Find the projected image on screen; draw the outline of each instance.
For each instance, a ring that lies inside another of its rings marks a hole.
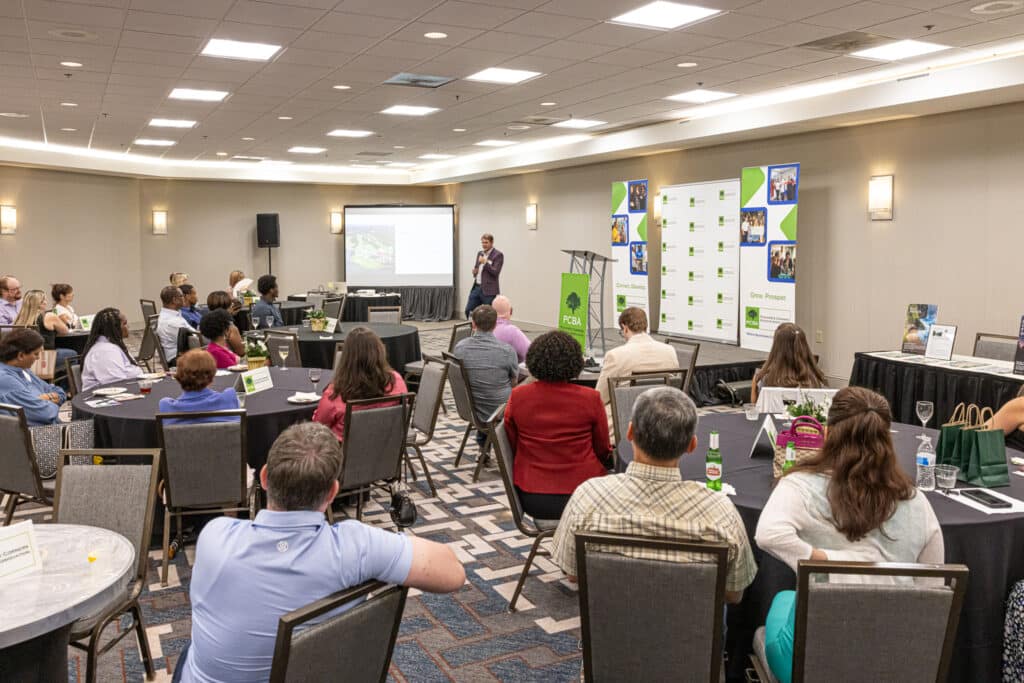
[[[452,206],[362,207],[345,207],[345,242],[346,280],[349,286],[379,287],[394,286],[453,286],[454,210]]]

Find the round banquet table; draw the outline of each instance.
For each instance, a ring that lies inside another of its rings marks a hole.
[[[311,308],[311,305],[304,302],[290,301],[279,301],[281,315],[285,326],[301,325],[305,315],[305,311]],[[244,306],[234,315],[236,327],[242,332],[254,329],[250,316],[250,307]]]
[[[285,399],[297,391],[310,392],[312,388],[306,369],[292,368],[286,370],[270,368],[274,387],[246,397],[248,464],[258,471],[265,462],[270,447],[280,433],[293,424],[311,419],[317,403],[291,404]],[[170,376],[154,383],[149,396],[139,400],[128,401],[111,407],[97,408],[88,406],[85,401],[94,398],[87,392],[76,395],[72,401],[74,418],[94,418],[95,446],[99,448],[157,448],[155,416],[160,398],[179,396],[182,392],[177,382]],[[220,390],[233,386],[239,373],[216,376],[211,387]],[[324,370],[317,389],[318,393],[330,383],[331,372]],[[108,385],[127,387],[130,392],[138,393],[136,380]]]
[[[34,530],[42,566],[41,570],[0,580],[0,602],[4,607],[4,617],[0,622],[0,681],[44,681],[67,680],[67,645],[71,626],[76,620],[94,613],[126,591],[136,566],[135,548],[126,538],[112,531],[88,526],[56,524],[36,524]],[[86,557],[94,552],[97,558],[91,564]]]
[[[348,294],[345,300],[344,308],[342,312],[342,321],[360,322],[358,321],[368,321],[369,307],[386,306],[398,306],[402,303],[400,295],[394,294],[384,294],[370,295]]]
[[[932,505],[944,534],[946,562],[967,564],[970,573],[951,664],[949,681],[999,681],[1001,677],[1005,600],[1015,582],[1024,578],[1024,514],[985,514],[954,501],[939,492],[925,493]],[[698,421],[698,447],[679,461],[683,479],[704,480],[704,458],[711,429],[719,430],[723,467],[723,480],[736,488],[737,494],[730,497],[742,517],[758,566],[757,576],[739,605],[729,606],[727,640],[730,666],[729,677],[742,676],[742,669],[747,665],[754,630],[763,624],[775,593],[795,588],[795,574],[785,564],[757,548],[753,541],[759,517],[774,485],[771,457],[748,458],[754,435],[765,416],[757,422],[748,422],[743,414],[703,415]],[[893,440],[901,468],[914,474],[914,456],[921,427],[894,422]],[[1011,484],[997,491],[1024,501],[1024,478],[1010,475]],[[631,449],[624,449],[620,470],[632,459]],[[1007,448],[1007,458],[1024,454]],[[927,430],[933,442],[937,444],[937,431]]]
[[[74,350],[80,356],[84,351],[87,340],[89,335],[89,331],[83,330],[74,330],[64,335],[56,335],[55,340],[56,348],[66,348]]]
[[[310,367],[333,368],[336,343],[344,340],[348,333],[357,327],[368,327],[378,334],[384,343],[389,364],[401,373],[407,363],[421,359],[420,341],[417,328],[411,325],[378,323],[350,323],[339,324],[340,332],[330,335],[312,331],[303,327],[297,330],[299,348],[303,366]]]

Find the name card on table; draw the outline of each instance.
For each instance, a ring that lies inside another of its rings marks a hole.
[[[39,570],[42,566],[34,531],[33,523],[29,520],[6,527],[0,528],[0,580]]]
[[[257,369],[244,372],[240,376],[244,390],[247,395],[254,394],[274,387],[270,372],[270,368],[265,366]]]
[[[930,328],[926,348],[925,356],[928,358],[938,359],[947,361],[951,360],[957,327],[953,325],[947,325],[933,324]]]
[[[1013,366],[1013,374],[1024,375],[1024,317],[1022,317],[1020,326],[1018,339]]]
[[[757,455],[768,455],[774,458],[774,449],[778,432],[771,415],[768,415],[755,435],[753,443],[748,457],[753,458]]]
[[[84,331],[90,331],[94,317],[94,315],[83,315],[79,316],[79,320],[80,328]]]
[[[337,318],[332,318],[328,317],[326,320],[325,332],[331,334],[335,333],[338,325],[339,319]]]

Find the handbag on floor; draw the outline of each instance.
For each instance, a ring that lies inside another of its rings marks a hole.
[[[825,432],[824,428],[815,418],[808,416],[799,416],[793,420],[789,430],[778,432],[774,446],[773,473],[775,478],[781,478],[785,461],[787,444],[793,441],[795,448],[797,464],[816,456],[824,444]]]
[[[43,380],[52,381],[56,373],[56,364],[57,352],[55,349],[47,350],[44,349],[37,360],[31,365],[31,371],[38,377]]]

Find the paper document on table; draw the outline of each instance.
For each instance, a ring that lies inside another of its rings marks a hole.
[[[0,579],[4,579],[42,569],[42,563],[40,558],[32,521],[28,520],[6,527],[0,528]]]
[[[273,383],[269,368],[265,366],[264,367],[249,371],[243,372],[240,377],[246,394],[253,394],[273,387]]]
[[[1019,500],[1003,494],[995,490],[982,488],[972,487],[975,490],[982,491],[994,497],[998,498],[1011,504],[1011,506],[1006,508],[990,508],[979,502],[966,497],[960,493],[953,493],[947,497],[951,500],[957,501],[967,506],[989,515],[996,514],[1017,514],[1024,513],[1024,501]]]

